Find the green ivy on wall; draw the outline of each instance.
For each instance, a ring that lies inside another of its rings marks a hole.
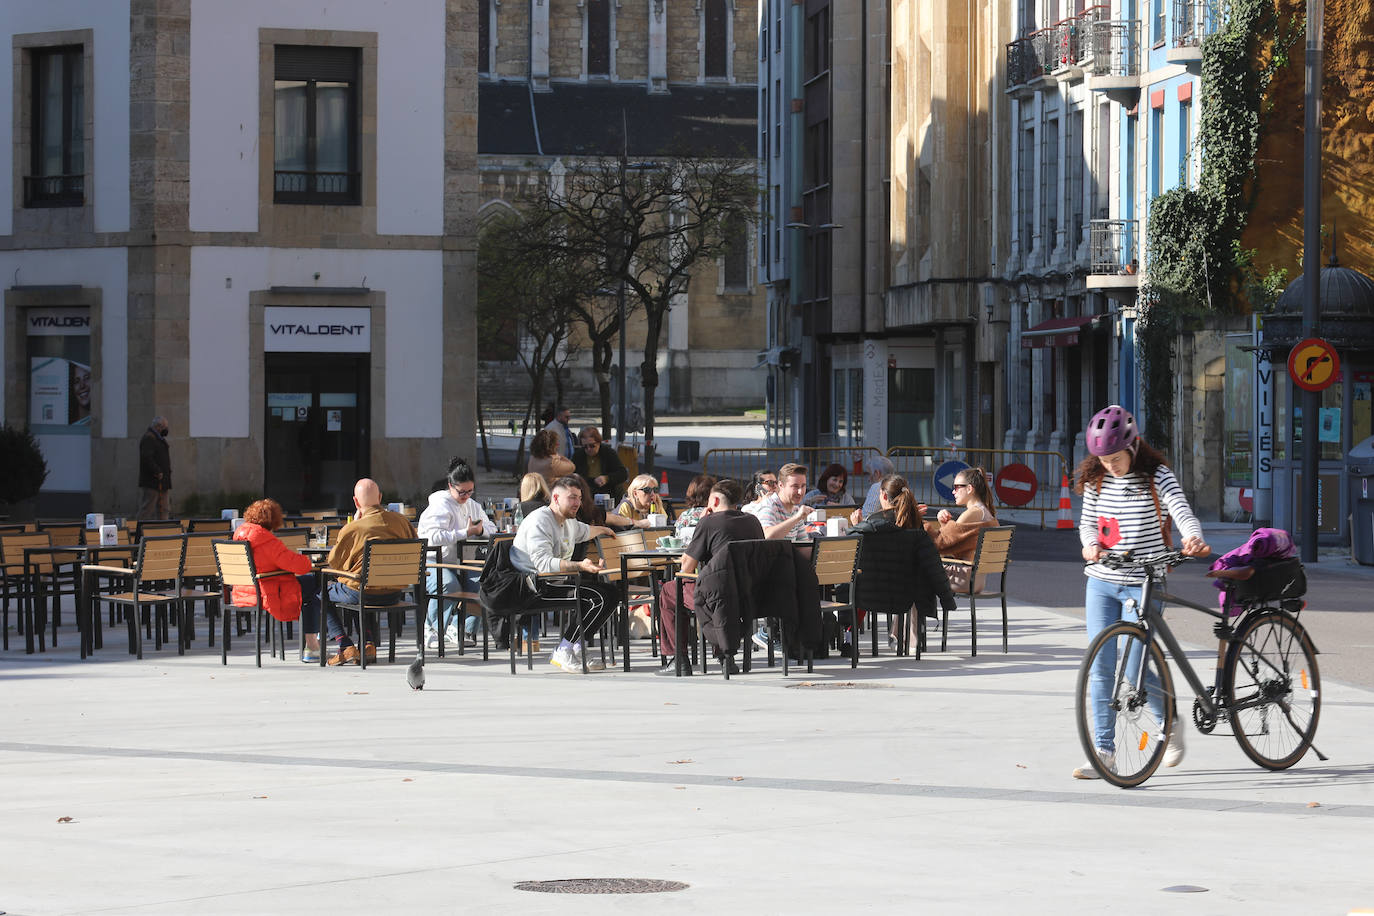
[[[1258,190],[1253,179],[1256,153],[1259,145],[1264,95],[1275,72],[1289,62],[1288,52],[1304,27],[1302,21],[1279,16],[1271,0],[1230,0],[1224,25],[1202,41],[1202,87],[1197,139],[1202,151],[1202,171],[1196,188],[1177,187],[1151,200],[1146,241],[1147,280],[1140,292],[1136,339],[1147,440],[1166,450],[1170,445],[1174,406],[1173,358],[1175,341],[1186,318],[1239,312],[1245,304],[1261,308],[1269,303],[1254,301],[1279,285],[1283,277],[1256,277],[1251,253],[1239,244]],[[1271,52],[1266,61],[1259,52],[1267,45]]]

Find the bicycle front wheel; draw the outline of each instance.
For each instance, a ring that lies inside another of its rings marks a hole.
[[[1274,770],[1289,768],[1302,758],[1313,741],[1320,714],[1320,679],[1314,649],[1303,627],[1294,618],[1277,610],[1259,613],[1244,622],[1229,649],[1223,674],[1232,731],[1243,752],[1257,765]]]
[[[1174,723],[1172,679],[1160,645],[1147,639],[1146,631],[1136,623],[1116,622],[1100,632],[1089,647],[1079,673],[1076,703],[1079,736],[1088,758],[1107,782],[1122,788],[1137,786],[1149,778],[1159,766]]]

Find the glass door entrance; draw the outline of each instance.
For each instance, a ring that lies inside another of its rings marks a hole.
[[[346,511],[352,506],[351,497],[356,480],[369,474],[368,426],[370,414],[369,354],[348,354],[266,353],[265,469],[265,494],[281,503],[288,513],[305,509],[336,508]]]

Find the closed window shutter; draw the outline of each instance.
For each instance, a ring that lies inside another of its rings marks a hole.
[[[275,47],[275,80],[308,80],[342,82],[352,82],[357,80],[359,48],[335,47],[280,45]]]

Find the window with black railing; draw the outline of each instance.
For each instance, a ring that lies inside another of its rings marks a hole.
[[[277,46],[275,69],[275,110],[274,199],[276,203],[357,205],[360,201],[360,174],[358,166],[358,90],[359,48],[300,46]]]
[[[83,49],[80,45],[37,50],[31,52],[32,124],[30,173],[23,178],[24,207],[80,207],[85,203],[85,86]]]

